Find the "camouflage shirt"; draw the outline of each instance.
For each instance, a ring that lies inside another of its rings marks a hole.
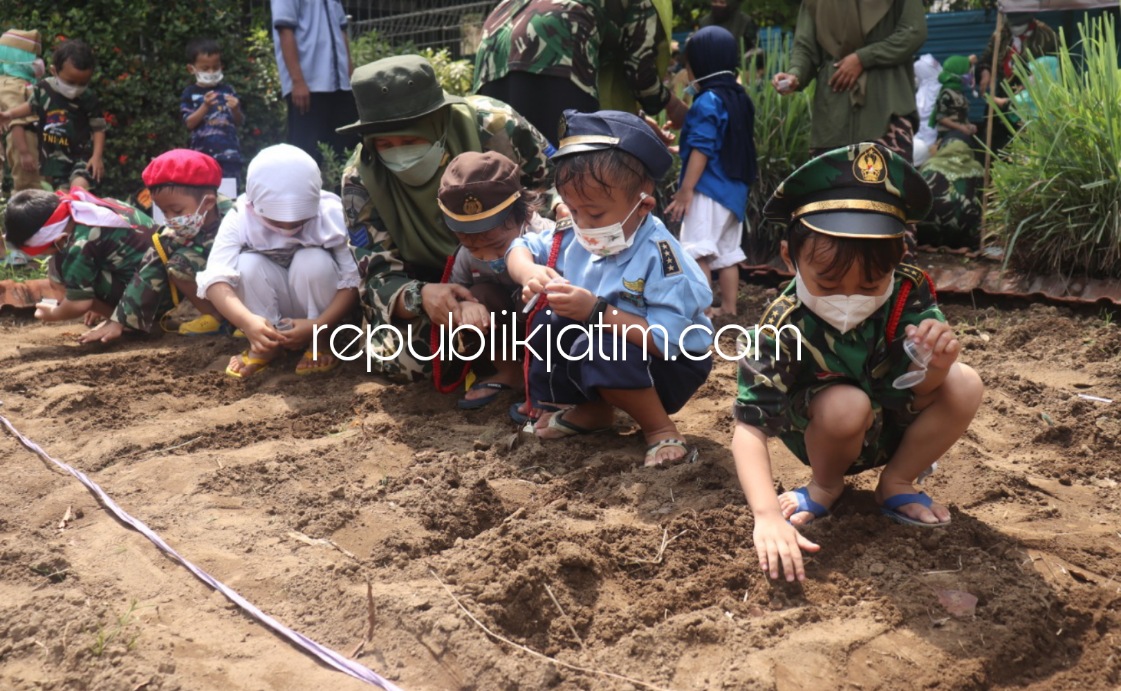
[[[431,282],[440,281],[444,265],[434,266],[416,264],[400,254],[394,236],[398,229],[386,228],[362,182],[359,165],[363,148],[359,145],[344,168],[342,198],[351,238],[351,245],[363,282],[360,293],[363,310],[371,326],[389,323],[392,307],[399,293],[416,280]],[[551,186],[553,169],[546,153],[550,145],[533,126],[504,103],[479,96],[468,96],[468,105],[477,116],[482,151],[496,151],[513,160],[522,169],[522,186],[544,192]],[[449,254],[456,247],[455,239],[449,234]]]
[[[76,99],[68,99],[57,93],[46,80],[41,80],[32,88],[29,100],[32,106],[32,111],[38,119],[38,130],[40,137],[40,155],[42,175],[49,177],[67,177],[74,162],[87,159],[92,153],[92,132],[107,130],[107,124],[102,115],[98,99],[92,91],[86,90]]]
[[[234,201],[219,195],[216,221],[201,228],[196,236],[185,242],[177,238],[161,235],[160,240],[167,257],[166,263],[151,242],[151,234],[146,235],[149,240],[148,247],[135,273],[128,283],[111,319],[130,329],[147,333],[151,331],[160,315],[174,306],[169,283],[169,276],[193,281],[196,274],[205,269],[207,257],[212,247],[222,219],[234,206]]]
[[[130,208],[126,215],[133,227],[118,228],[75,225],[73,234],[65,249],[54,255],[49,264],[49,279],[65,286],[67,300],[78,301],[97,299],[111,306],[117,303],[151,245],[150,236],[155,223],[145,214]]]
[[[829,385],[843,383],[861,388],[873,402],[874,407],[901,410],[908,408],[913,396],[909,389],[897,390],[892,385],[894,379],[908,370],[911,362],[902,349],[906,325],[916,325],[927,318],[945,322],[924,274],[917,268],[902,264],[897,267],[894,289],[891,297],[879,312],[844,334],[803,306],[794,294],[793,281],[784,295],[769,307],[760,326],[757,343],[750,343],[751,351],[738,362],[738,395],[734,407],[735,418],[772,436],[800,435],[804,432],[809,398]],[[902,287],[908,281],[911,285],[892,343],[887,342],[886,327]],[[778,330],[777,345],[774,333],[766,325]]]
[[[951,128],[943,124],[940,120],[948,119],[960,124],[969,124],[969,103],[964,93],[955,89],[943,88],[940,92],[936,104],[935,116],[936,130],[939,134],[949,132]]]
[[[652,0],[503,0],[484,22],[482,41],[477,52],[474,87],[503,78],[512,70],[565,78],[598,100],[597,79],[601,65],[621,63],[632,94],[645,110],[652,113],[662,112],[670,96],[658,68],[658,46],[666,37]]]
[[[1021,37],[1018,49],[1013,44],[1013,38],[1007,22],[1003,24],[1000,40],[1002,56],[998,64],[997,73],[992,77],[998,80],[998,96],[1006,96],[999,88],[999,82],[1003,80],[1008,81],[1010,86],[1019,86],[1019,81],[1012,68],[1014,57],[1019,56],[1025,64],[1031,59],[1058,53],[1058,38],[1053,28],[1038,20],[1034,20],[1031,32]],[[996,37],[995,33],[990,38],[984,53],[977,63],[976,67],[978,78],[982,72],[991,70]]]

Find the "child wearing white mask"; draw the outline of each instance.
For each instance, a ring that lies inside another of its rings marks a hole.
[[[845,489],[845,475],[883,467],[874,495],[884,516],[917,528],[944,526],[950,522],[950,511],[913,487],[966,431],[980,404],[984,388],[975,370],[957,361],[962,348],[940,310],[929,277],[918,268],[903,263],[905,222],[923,218],[931,206],[931,192],[918,172],[902,158],[880,144],[864,143],[833,150],[808,162],[782,183],[764,209],[766,217],[789,224],[781,254],[796,275],[795,282],[765,311],[755,345],[741,358],[732,448],[740,483],[754,515],[754,542],[762,569],[775,579],[784,571],[787,581],[806,578],[801,552],[820,549],[799,532],[799,528],[826,515]],[[808,485],[776,496],[767,439],[776,435],[812,472]]]
[[[347,244],[348,237],[340,197],[321,189],[320,169],[308,153],[289,145],[279,145],[264,149],[248,164],[246,193],[239,197],[234,210],[223,219],[204,271],[197,274],[198,296],[208,299],[227,320],[245,333],[251,347],[232,359],[226,371],[231,377],[246,378],[265,368],[283,349],[305,351],[295,373],[301,375],[331,371],[338,364],[329,344],[331,331],[348,317],[358,298],[359,272]]]
[[[582,113],[566,110],[559,150],[555,153],[557,191],[570,209],[574,242],[563,252],[563,282],[533,277],[524,284],[523,298],[543,309],[534,320],[528,346],[531,411],[560,410],[540,417],[535,425],[535,436],[546,440],[610,430],[617,409],[626,413],[640,426],[645,445],[644,466],[660,466],[696,460],[697,454],[669,417],[681,409],[706,380],[711,370],[712,323],[703,312],[712,303],[712,291],[699,267],[654,214],[654,183],[664,177],[673,163],[669,150],[646,123],[635,115],[617,111]]]
[[[235,198],[239,192],[237,184],[243,163],[236,129],[244,123],[244,116],[236,91],[224,80],[221,48],[215,40],[199,37],[189,42],[186,51],[187,69],[195,81],[182,92],[180,110],[182,119],[190,133],[189,148],[210,155],[218,161],[222,168],[222,184],[219,190],[225,196]]]

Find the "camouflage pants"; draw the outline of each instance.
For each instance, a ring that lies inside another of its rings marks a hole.
[[[981,177],[964,177],[952,182],[943,173],[924,171],[923,176],[932,190],[933,202],[930,214],[918,226],[918,240],[924,245],[977,248],[980,243],[981,205],[980,201],[982,181]]]
[[[914,160],[914,136],[916,129],[915,121],[910,117],[901,116],[893,114],[888,124],[887,132],[875,141],[913,164]],[[905,251],[901,262],[913,262],[917,247],[917,228],[915,224],[907,224],[905,234]],[[829,149],[817,148],[810,151],[811,158],[827,152]]]
[[[168,277],[184,281],[194,281],[197,273],[205,269],[207,256],[205,250],[197,246],[172,246],[169,242],[166,246],[170,251],[166,267],[154,247],[146,252],[136,273],[126,288],[117,305],[114,315],[116,321],[129,328],[146,333],[151,332],[160,316],[174,307]],[[188,300],[187,296],[180,294],[180,301]]]

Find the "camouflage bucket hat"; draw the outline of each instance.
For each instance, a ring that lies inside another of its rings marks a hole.
[[[780,184],[764,208],[764,217],[787,224],[799,220],[816,232],[841,237],[874,238],[895,238],[904,236],[905,224],[923,221],[932,206],[932,194],[926,181],[910,163],[887,148],[875,143],[861,143],[833,150],[810,160]]]
[[[399,129],[402,123],[418,119],[448,105],[466,102],[463,98],[447,94],[440,85],[431,64],[420,55],[403,55],[382,59],[356,69],[352,77],[351,84],[359,116],[358,122],[336,129],[339,134],[368,134]]]

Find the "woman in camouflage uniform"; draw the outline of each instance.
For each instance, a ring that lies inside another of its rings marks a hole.
[[[542,191],[552,186],[552,168],[548,158],[552,149],[540,132],[504,103],[480,96],[458,97],[445,93],[438,83],[432,67],[423,57],[412,55],[387,58],[358,68],[352,82],[360,120],[339,131],[358,134],[363,138],[344,170],[342,196],[351,236],[351,245],[362,276],[361,304],[371,336],[368,342],[368,363],[380,373],[405,380],[420,380],[431,375],[430,327],[445,325],[450,312],[459,324],[459,302],[475,300],[464,286],[440,282],[446,262],[458,244],[437,204],[439,181],[448,162],[460,153],[495,151],[513,160],[520,167],[522,186]],[[411,344],[400,342],[411,333]]]

